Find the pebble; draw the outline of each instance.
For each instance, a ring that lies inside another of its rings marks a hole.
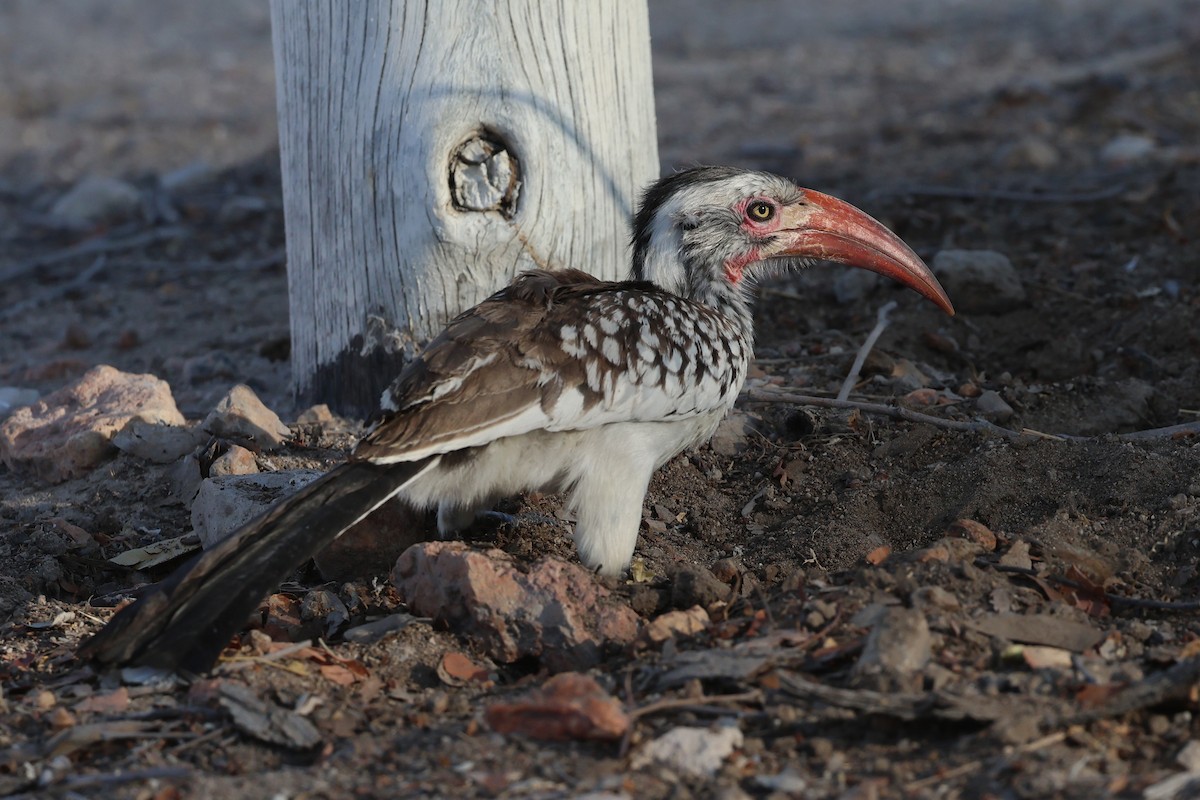
[[[1012,168],[1031,167],[1035,169],[1048,169],[1057,165],[1061,159],[1058,150],[1046,140],[1037,136],[1025,136],[1003,151],[1002,160],[1005,166]]]
[[[251,443],[263,449],[279,447],[290,435],[290,430],[273,411],[266,407],[252,390],[244,384],[238,384],[227,393],[205,419],[201,427],[206,431],[216,436]]]
[[[99,222],[114,221],[130,217],[141,206],[141,193],[127,182],[114,178],[91,176],[83,179],[55,202],[51,209],[51,215],[71,224],[86,225]]]
[[[932,268],[959,311],[977,313],[1002,313],[1024,306],[1026,302],[1026,294],[1017,272],[1006,255],[991,250],[943,250],[934,257]]]
[[[699,565],[682,565],[670,574],[670,602],[676,609],[685,609],[697,605],[707,608],[717,602],[729,600],[731,592],[730,586],[718,579],[709,569]]]
[[[1143,135],[1133,134],[1122,134],[1107,142],[1100,151],[1100,160],[1107,164],[1115,166],[1141,161],[1152,155],[1157,148],[1156,142],[1151,138]]]
[[[888,689],[906,683],[908,678],[922,669],[931,657],[932,637],[924,613],[915,609],[892,607],[886,611],[868,635],[861,656],[852,671],[858,684],[867,688]]]
[[[737,455],[745,451],[749,445],[749,437],[761,427],[761,420],[753,415],[735,409],[720,423],[710,442],[711,449],[719,455],[730,457]]]
[[[160,188],[172,194],[189,191],[213,180],[215,176],[215,171],[211,165],[202,161],[196,161],[163,174],[159,179]]]
[[[214,477],[228,475],[243,475],[254,474],[259,472],[255,456],[250,450],[234,444],[224,453],[215,459],[209,467],[209,476]]]
[[[312,470],[293,470],[251,475],[229,475],[204,479],[192,504],[191,517],[193,527],[205,549],[211,548],[242,526],[262,513],[282,497],[293,493],[324,473]]]
[[[683,774],[698,778],[711,778],[723,764],[724,760],[743,744],[743,736],[741,730],[731,725],[724,725],[713,728],[682,726],[674,728],[645,744],[633,757],[632,765],[634,770],[653,763],[659,763]]]
[[[166,425],[135,419],[113,437],[113,444],[119,449],[135,457],[161,464],[172,463],[196,449],[199,443],[200,434],[197,430],[184,426]]]
[[[976,410],[982,415],[995,422],[1000,423],[1006,422],[1014,416],[1014,410],[995,390],[984,390],[975,401]]]

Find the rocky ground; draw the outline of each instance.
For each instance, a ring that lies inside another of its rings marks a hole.
[[[1200,792],[1200,623],[1200,324],[1200,29],[1197,2],[1012,2],[993,8],[931,0],[817,9],[794,3],[653,3],[656,89],[664,166],[712,161],[773,169],[857,203],[890,225],[941,271],[960,314],[949,320],[908,292],[830,268],[781,278],[762,287],[757,363],[739,409],[712,446],[669,463],[652,484],[635,568],[627,581],[599,580],[577,568],[558,499],[529,495],[502,506],[516,521],[483,523],[467,545],[421,545],[364,577],[342,575],[336,558],[302,570],[269,599],[211,676],[183,686],[140,672],[98,674],[73,651],[135,587],[160,578],[226,513],[196,490],[337,463],[361,427],[290,403],[283,227],[274,132],[269,26],[261,4],[232,0],[193,18],[141,1],[5,4],[0,21],[0,411],[15,426],[35,398],[65,408],[59,391],[87,377],[88,407],[149,408],[174,431],[129,427],[95,467],[86,439],[0,469],[0,795],[86,797],[640,797],[1185,798]],[[835,396],[881,307],[898,302],[855,382],[851,400],[905,409],[906,418],[797,400]],[[449,577],[473,569],[462,603],[437,596]],[[252,449],[229,407],[247,407],[259,426]],[[221,402],[242,383],[268,407]],[[68,45],[60,31],[85,24],[88,46]]]

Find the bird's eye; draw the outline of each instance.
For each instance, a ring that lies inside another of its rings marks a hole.
[[[771,220],[775,213],[775,207],[770,203],[763,201],[756,201],[749,205],[746,212],[749,219],[756,222],[765,222]]]

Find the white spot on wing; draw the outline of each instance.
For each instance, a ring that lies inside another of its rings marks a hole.
[[[609,336],[604,339],[602,346],[601,351],[605,359],[615,365],[621,363],[621,348],[619,342],[615,337]]]

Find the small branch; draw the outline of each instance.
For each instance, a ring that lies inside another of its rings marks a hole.
[[[167,239],[178,237],[184,234],[184,228],[171,227],[157,229],[122,238],[102,237],[88,240],[56,252],[36,256],[9,268],[0,275],[0,283],[6,283],[35,270],[39,267],[52,265],[84,256],[106,254],[119,251],[132,249]]]
[[[1165,601],[1123,596],[1102,591],[1105,600],[1115,607],[1176,612],[1193,612],[1200,611],[1200,601]],[[1066,587],[1083,591],[1094,591],[1094,589],[1074,580],[1050,574],[1041,574],[1035,569],[995,563],[982,559],[976,559],[975,565],[982,568],[989,568],[999,572],[1034,577]]]
[[[715,712],[715,706],[727,704],[752,703],[762,704],[763,698],[761,691],[754,690],[742,693],[710,696],[706,696],[698,698],[674,698],[657,701],[629,712],[631,721],[653,714],[674,710],[702,710],[707,713]]]
[[[1106,188],[1087,192],[1066,193],[974,188],[932,185],[911,185],[879,190],[875,195],[892,196],[927,197],[991,200],[1025,203],[1057,203],[1062,204],[1098,202],[1110,199],[1123,193],[1128,188],[1121,184],[1115,184]]]
[[[1031,436],[1066,441],[1094,441],[1110,437],[1123,441],[1145,441],[1200,436],[1200,422],[1182,424],[1121,434],[1104,434],[1097,436],[1082,436],[1066,434],[1052,434],[1026,429],[1015,431],[978,418],[968,421],[950,420],[911,410],[901,406],[846,400],[759,389],[748,389],[743,394],[744,398],[753,402],[782,403],[839,409],[856,410],[908,421],[932,425],[944,429],[969,433],[990,433],[1012,441]]]
[[[974,760],[951,769],[935,773],[927,777],[910,782],[904,788],[906,792],[911,793],[931,786],[942,785],[947,781],[970,774],[984,767],[985,760]],[[1014,753],[1022,753],[1035,752],[1047,746],[1064,741],[1071,731],[1058,731],[1006,751],[1005,756]]]
[[[997,426],[985,420],[978,419],[970,421],[949,420],[918,412],[899,406],[854,401],[756,389],[750,389],[743,394],[749,401],[775,403],[788,403],[838,409],[858,410],[867,413],[872,413],[913,422],[928,424],[953,431],[992,433],[1010,440],[1017,440],[1023,435],[1019,432]]]
[[[4,322],[24,312],[35,309],[39,306],[86,284],[100,272],[106,266],[106,256],[102,254],[97,257],[93,264],[72,279],[54,286],[49,287],[29,298],[0,311],[0,322]]]
[[[1182,660],[1166,670],[1152,675],[1125,688],[1100,707],[1081,712],[1061,721],[1062,725],[1080,724],[1118,716],[1159,705],[1167,701],[1186,698],[1195,684],[1200,681],[1200,657],[1190,657]]]
[[[854,387],[867,357],[877,341],[890,322],[890,314],[897,306],[897,301],[889,301],[878,310],[876,323],[857,353],[851,369],[845,379],[837,396],[838,400],[846,400]]]

